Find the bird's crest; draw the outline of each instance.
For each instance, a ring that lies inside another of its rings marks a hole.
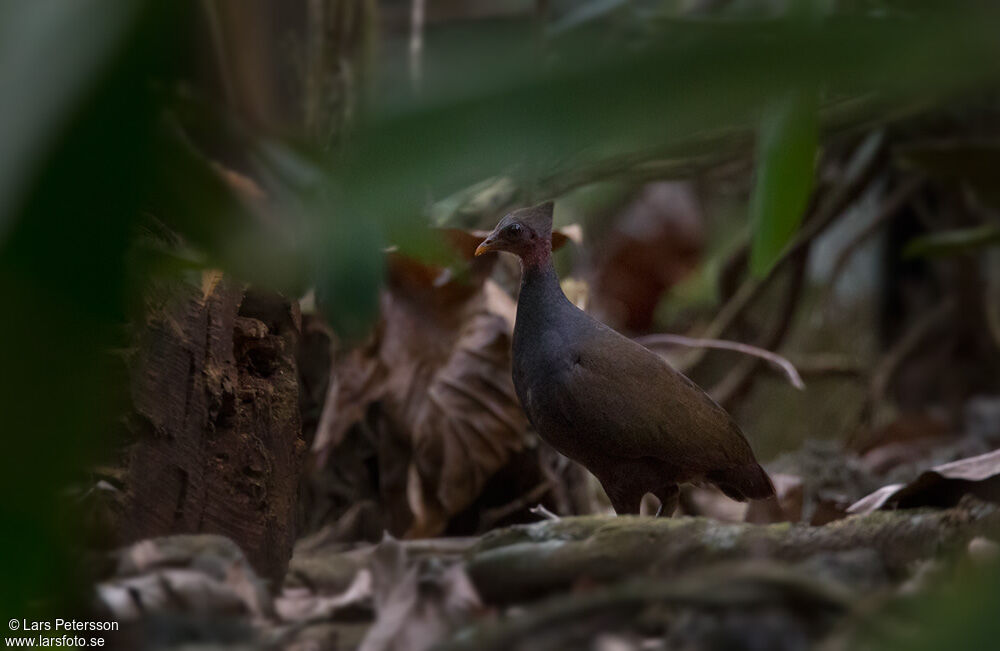
[[[553,209],[554,205],[552,201],[546,201],[546,202],[529,207],[516,210],[508,214],[502,221],[502,225],[506,225],[506,223],[519,222],[529,227],[538,235],[546,239],[551,238],[553,222]]]

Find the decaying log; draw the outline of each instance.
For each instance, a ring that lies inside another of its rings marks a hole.
[[[120,530],[122,542],[179,533],[219,533],[238,542],[257,571],[277,584],[285,572],[295,538],[294,511],[305,444],[301,438],[295,351],[300,325],[297,303],[273,294],[248,290],[216,273],[205,272],[201,287],[176,284],[151,290],[146,298],[145,321],[137,327],[136,342],[129,361],[132,407],[127,423],[134,439],[127,453],[126,500]]]
[[[507,528],[486,535],[468,556],[469,574],[486,603],[513,603],[567,589],[580,580],[610,583],[637,576],[675,576],[692,569],[721,562],[754,559],[772,559],[787,562],[802,561],[818,555],[860,549],[874,550],[888,573],[902,574],[911,563],[964,547],[974,536],[1000,534],[1000,509],[995,505],[968,499],[952,510],[880,512],[851,517],[820,527],[787,524],[761,525],[723,523],[703,518],[667,518],[593,516],[569,518]]]

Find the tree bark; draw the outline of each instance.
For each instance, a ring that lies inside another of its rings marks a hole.
[[[219,533],[237,541],[258,573],[278,584],[285,572],[295,539],[294,512],[305,445],[301,437],[295,350],[301,324],[297,304],[274,294],[247,290],[216,272],[205,272],[201,288],[189,285],[154,288],[146,297],[145,320],[138,331],[129,366],[133,412],[127,420],[134,439],[127,453],[126,500],[120,531],[124,542],[177,533]]]

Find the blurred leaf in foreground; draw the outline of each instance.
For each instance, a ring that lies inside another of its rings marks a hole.
[[[337,183],[351,214],[381,220],[391,240],[412,254],[428,241],[413,233],[414,217],[425,207],[488,178],[505,177],[517,188],[526,188],[524,202],[549,198],[552,179],[574,171],[661,160],[666,150],[675,158],[705,153],[702,147],[685,152],[677,147],[718,131],[749,129],[778,98],[788,98],[770,115],[762,143],[775,142],[773,163],[764,167],[758,213],[777,205],[782,212],[766,221],[757,267],[766,267],[768,252],[780,246],[809,187],[815,143],[816,97],[873,101],[880,111],[936,100],[995,81],[999,77],[994,9],[979,7],[916,14],[905,20],[889,16],[833,15],[814,20],[763,19],[658,21],[648,45],[637,47],[594,42],[592,35],[569,32],[542,53],[524,45],[532,27],[526,23],[429,30],[425,39],[426,73],[420,95],[408,94],[407,85],[388,80],[379,96],[359,116],[356,129],[335,163]]]
[[[995,615],[1000,604],[1000,568],[995,564],[965,563],[958,568],[957,575],[926,594],[910,599],[900,599],[878,613],[878,619],[872,618],[860,632],[860,636],[844,648],[899,651],[931,651],[941,649],[995,649],[1000,635],[1000,619]]]
[[[22,200],[32,177],[54,145],[54,136],[72,120],[73,116],[98,84],[143,11],[142,2],[108,3],[95,0],[82,0],[66,3],[59,0],[23,0],[3,3],[0,7],[0,43],[4,44],[0,58],[0,90],[7,100],[0,102],[0,216],[0,238],[9,227],[18,201]]]
[[[0,107],[0,253],[0,295],[4,295],[4,318],[0,320],[0,400],[5,446],[0,469],[0,491],[5,496],[0,509],[6,532],[0,545],[4,565],[3,610],[17,617],[41,597],[68,600],[75,596],[63,545],[80,537],[79,528],[61,512],[58,492],[101,454],[122,406],[122,361],[110,351],[120,344],[129,284],[125,256],[156,171],[154,136],[159,112],[147,85],[151,76],[168,74],[179,61],[166,53],[175,24],[175,7],[171,4],[42,1],[6,2],[0,10],[0,84],[6,101]]]

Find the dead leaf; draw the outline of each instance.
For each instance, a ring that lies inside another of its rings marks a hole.
[[[821,526],[830,522],[844,518],[847,514],[846,509],[850,499],[834,489],[811,490],[807,499],[807,487],[800,476],[780,473],[771,473],[777,496],[766,500],[753,501],[747,506],[745,522],[761,524],[783,522],[805,522],[812,526]]]
[[[702,516],[725,522],[743,522],[746,516],[748,507],[747,502],[737,502],[727,497],[723,493],[713,486],[682,486],[681,504],[685,515]],[[777,479],[775,483],[777,488]]]
[[[150,613],[181,612],[224,614],[236,615],[249,612],[247,605],[230,587],[198,571],[189,569],[166,569],[147,574],[101,583],[96,586],[98,599],[117,620],[137,619]]]
[[[450,519],[474,501],[489,478],[523,447],[527,423],[514,391],[510,373],[510,345],[516,307],[514,301],[486,276],[462,277],[393,252],[389,256],[389,280],[381,301],[381,319],[376,333],[367,347],[354,351],[333,369],[330,389],[314,442],[314,451],[319,467],[323,466],[351,428],[363,420],[377,439],[376,448],[392,451],[379,454],[379,489],[390,530],[397,535],[420,537],[441,534]]]
[[[223,273],[221,270],[211,269],[202,270],[201,289],[202,287],[202,303],[206,302],[209,296],[215,292],[217,286],[223,277]]]
[[[594,252],[594,267],[591,291],[592,304],[596,315],[602,320],[634,332],[649,331],[654,313],[664,293],[680,281],[694,269],[700,257],[704,239],[702,209],[690,182],[659,182],[646,185],[630,203],[623,207],[609,232],[603,237]]]
[[[525,422],[510,379],[510,323],[505,315],[512,312],[512,302],[503,292],[487,291],[465,311],[457,337],[443,362],[426,386],[426,399],[416,408],[413,433],[416,466],[421,477],[432,482],[436,497],[448,512],[456,513],[472,501],[491,474],[503,466],[511,454],[521,448]]]
[[[242,552],[231,540],[217,535],[199,534],[174,536],[143,540],[118,551],[116,576],[96,585],[97,599],[118,619],[133,619],[156,612],[175,612],[227,614],[250,614],[259,619],[268,619],[273,613],[273,606],[265,585],[252,569]]]
[[[801,477],[784,473],[771,473],[770,477],[775,488],[775,498],[766,500],[750,502],[747,507],[745,522],[763,524],[781,522],[797,522],[801,520],[803,507],[803,485]]]
[[[915,508],[921,506],[952,507],[964,494],[972,494],[989,501],[1000,502],[1000,449],[985,454],[936,466],[920,474],[915,480],[905,484],[894,484],[882,487],[851,505],[847,511],[852,514],[865,513],[887,508]]]
[[[372,597],[372,576],[370,570],[363,568],[357,572],[353,581],[342,593],[331,595],[318,593],[307,587],[287,587],[275,601],[276,613],[285,621],[299,621],[322,618],[330,618],[337,612],[352,606],[363,605],[368,608]]]
[[[376,548],[372,557],[371,570],[373,578],[376,620],[358,651],[424,651],[440,641],[482,607],[479,596],[460,562],[445,566],[438,562],[422,561],[414,563],[409,560],[405,548],[395,540],[387,538]]]
[[[898,415],[890,422],[877,428],[860,430],[849,443],[849,447],[861,455],[866,455],[881,447],[896,444],[922,444],[928,440],[932,445],[941,443],[936,439],[952,437],[953,433],[946,419],[940,415],[927,410],[906,411]]]

